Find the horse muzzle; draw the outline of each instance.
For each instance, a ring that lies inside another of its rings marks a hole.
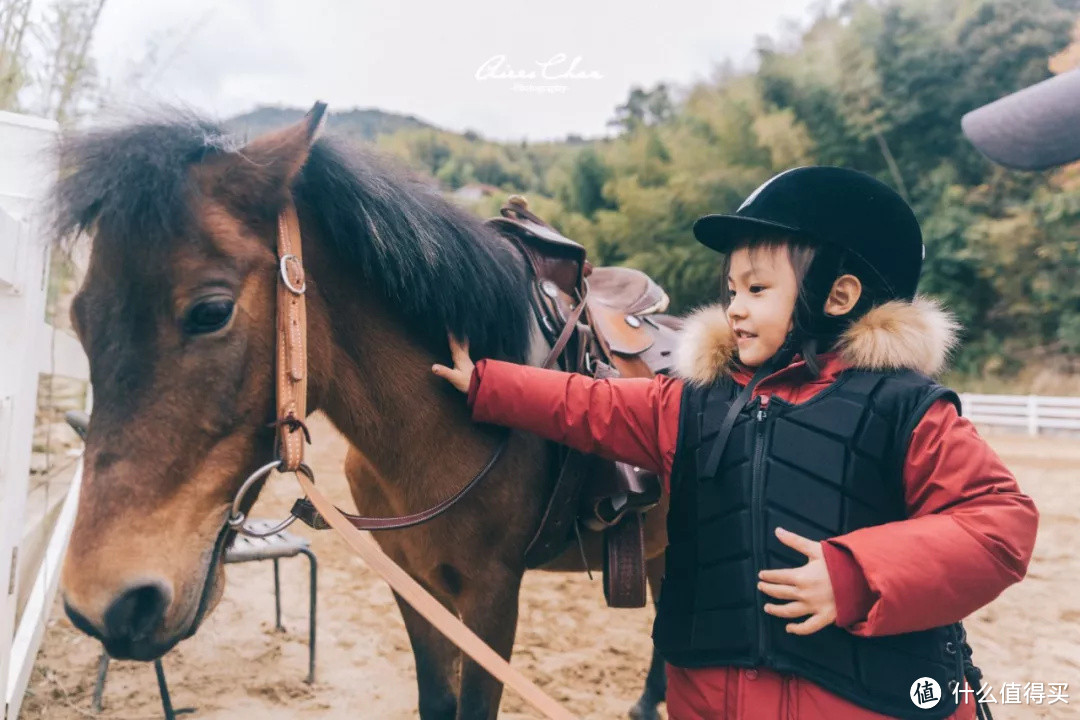
[[[181,638],[161,638],[165,616],[172,598],[172,589],[164,582],[150,582],[132,586],[122,592],[109,603],[104,612],[100,623],[93,622],[65,599],[64,604],[65,611],[74,626],[89,635],[101,641],[110,656],[117,659],[155,660],[169,650]]]

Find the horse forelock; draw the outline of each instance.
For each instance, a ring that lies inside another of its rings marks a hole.
[[[147,119],[121,126],[94,130],[65,137],[59,144],[60,179],[55,186],[52,198],[55,235],[61,241],[79,232],[90,231],[96,242],[116,245],[126,254],[134,250],[167,252],[169,241],[184,235],[191,226],[193,185],[190,173],[191,166],[229,148],[229,138],[219,126],[187,114],[175,113],[168,119]]]

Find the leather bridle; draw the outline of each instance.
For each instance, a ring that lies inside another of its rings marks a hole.
[[[314,472],[304,462],[304,444],[310,441],[310,433],[304,421],[306,415],[307,369],[306,277],[303,264],[301,233],[295,204],[290,200],[279,214],[277,246],[279,273],[277,288],[276,377],[276,445],[278,458],[260,467],[248,476],[235,494],[227,524],[236,532],[255,537],[264,537],[278,533],[298,519],[316,530],[329,527],[307,497],[297,500],[286,518],[268,529],[257,530],[247,525],[242,507],[249,492],[274,471],[301,473],[314,483]],[[371,531],[402,529],[422,524],[446,512],[467,495],[488,475],[504,451],[511,433],[506,430],[486,465],[455,494],[424,510],[407,515],[387,517],[368,517],[342,512],[343,516],[357,529]],[[544,366],[550,365],[566,343],[568,335],[550,353]]]

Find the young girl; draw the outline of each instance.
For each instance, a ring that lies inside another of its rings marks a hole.
[[[652,637],[667,662],[669,716],[674,720],[733,718],[867,719],[888,716],[919,718],[974,718],[977,677],[960,621],[1024,577],[1035,540],[1038,512],[1002,462],[960,414],[958,397],[929,378],[941,371],[955,340],[956,324],[938,305],[915,294],[924,251],[919,227],[909,207],[895,192],[867,175],[841,168],[809,167],[783,172],[757,189],[733,215],[706,216],[693,226],[698,241],[723,253],[727,291],[721,301],[689,316],[677,354],[677,377],[605,380],[491,360],[470,361],[467,345],[451,339],[454,367],[433,366],[433,372],[467,394],[473,419],[526,430],[581,450],[655,470],[670,493],[666,571]]]

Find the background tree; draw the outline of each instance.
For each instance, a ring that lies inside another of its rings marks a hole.
[[[56,0],[35,9],[31,0],[0,0],[0,109],[27,112],[56,120],[66,126],[94,107],[98,82],[95,64],[90,51],[92,40],[106,0]]]
[[[27,82],[27,60],[26,41],[29,22],[30,0],[0,0],[0,109],[18,110],[18,95]]]

